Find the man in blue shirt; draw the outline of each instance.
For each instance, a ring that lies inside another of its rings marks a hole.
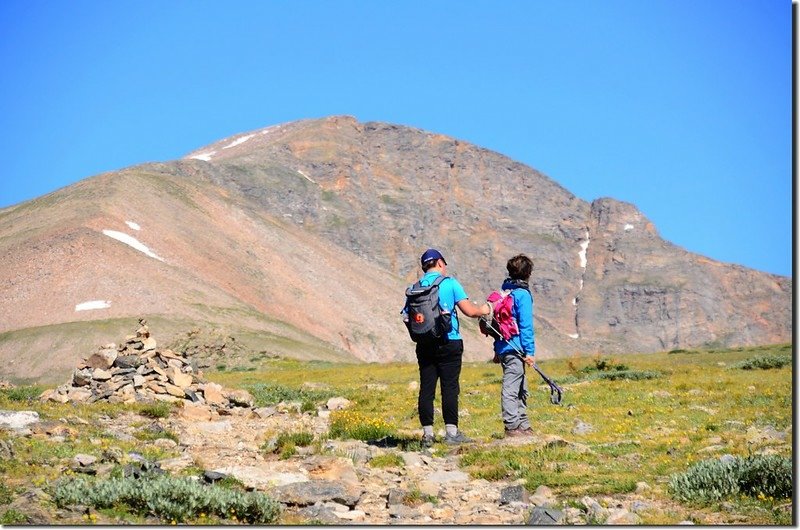
[[[453,445],[471,441],[458,428],[458,398],[460,391],[459,380],[462,363],[463,343],[459,330],[458,309],[467,317],[476,318],[491,314],[491,306],[487,304],[479,306],[470,301],[461,284],[454,277],[447,277],[447,264],[441,253],[435,249],[429,249],[419,258],[424,274],[420,280],[421,284],[425,286],[432,284],[439,275],[446,277],[439,285],[439,304],[442,310],[450,312],[452,328],[447,336],[447,340],[440,343],[428,344],[416,343],[416,352],[420,375],[420,384],[418,400],[418,414],[423,431],[422,444],[428,448],[433,444],[434,402],[437,380],[440,380],[442,407],[446,433],[444,442]]]

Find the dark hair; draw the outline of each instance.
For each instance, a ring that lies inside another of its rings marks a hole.
[[[533,269],[533,264],[532,260],[523,254],[519,254],[509,259],[507,263],[507,270],[510,278],[515,279],[523,280],[527,281],[530,277]]]
[[[430,269],[437,265],[439,258],[435,259],[432,259],[425,262],[421,264],[423,272],[427,272]]]

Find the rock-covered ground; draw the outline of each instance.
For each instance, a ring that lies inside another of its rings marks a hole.
[[[270,444],[269,433],[304,430],[321,436],[328,432],[328,411],[323,408],[317,416],[298,413],[292,405],[265,408],[237,407],[222,416],[206,405],[191,405],[172,415],[142,427],[142,417],[133,412],[101,421],[106,436],[120,440],[132,440],[135,432],[143,428],[177,433],[178,442],[163,437],[153,443],[178,455],[146,465],[176,475],[190,468],[200,468],[214,481],[230,475],[249,489],[263,491],[284,505],[282,522],[342,524],[542,524],[559,522],[563,524],[641,524],[641,514],[668,511],[675,514],[675,523],[683,522],[684,511],[679,507],[648,499],[649,484],[640,483],[635,494],[613,497],[583,497],[579,503],[565,503],[545,484],[539,485],[531,495],[519,481],[491,481],[475,479],[458,467],[462,448],[435,445],[433,450],[409,451],[352,440],[326,440],[322,444],[298,448],[298,454],[286,459],[263,449]],[[87,506],[50,512],[30,504],[31,499],[47,501],[48,495],[38,488],[20,496],[12,507],[30,516],[29,521],[36,524],[67,524],[87,520],[113,524],[121,521],[107,520]],[[8,412],[0,420],[15,435],[62,439],[82,426],[80,422],[40,422],[35,413]],[[112,448],[101,457],[85,454],[77,455],[66,464],[65,471],[103,476],[111,472],[113,460],[142,461],[136,454],[123,455]],[[528,439],[498,440],[491,444],[530,444],[532,448],[555,442],[570,443],[556,437],[534,436]],[[389,453],[398,455],[402,464],[383,468],[373,467],[371,461]],[[0,447],[7,457],[13,457],[13,440]]]

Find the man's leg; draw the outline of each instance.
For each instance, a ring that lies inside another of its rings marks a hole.
[[[448,342],[439,348],[438,362],[439,376],[441,381],[442,409],[443,417],[446,425],[458,426],[458,401],[460,390],[459,379],[462,365],[463,343],[461,340],[457,340]]]
[[[416,350],[420,376],[420,382],[418,398],[418,411],[420,423],[423,427],[432,426],[434,421],[434,403],[437,380],[437,367],[430,347],[426,347],[418,344]]]

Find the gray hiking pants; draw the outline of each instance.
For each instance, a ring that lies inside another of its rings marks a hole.
[[[501,396],[501,410],[505,429],[510,430],[521,428],[526,429],[531,427],[527,414],[527,407],[528,387],[524,367],[524,363],[517,355],[505,354],[501,358],[503,373]]]

